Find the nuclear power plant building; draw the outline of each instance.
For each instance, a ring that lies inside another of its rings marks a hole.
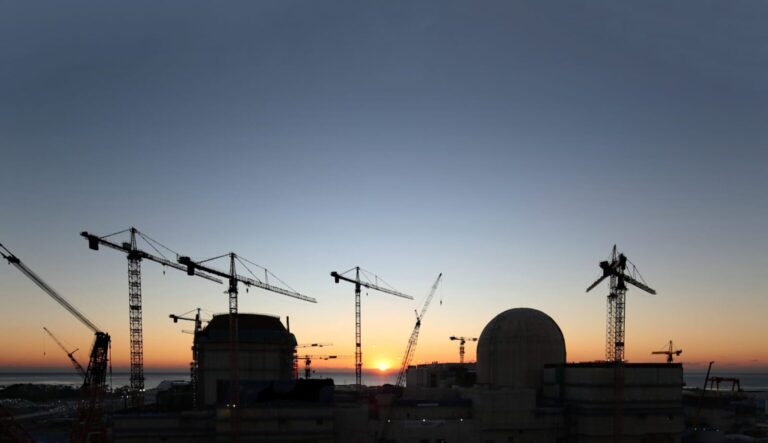
[[[297,380],[291,368],[297,339],[273,316],[239,315],[241,402],[237,429],[232,429],[232,408],[227,407],[229,383],[228,316],[217,316],[194,338],[198,356],[196,408],[178,408],[158,397],[157,411],[131,412],[113,415],[112,438],[120,442],[156,441],[173,442],[231,441],[234,431],[242,442],[363,442],[434,443],[447,442],[497,443],[624,442],[628,443],[679,442],[684,426],[682,402],[683,373],[681,364],[567,363],[565,339],[557,323],[542,311],[518,307],[500,313],[489,322],[478,339],[476,363],[439,363],[409,367],[406,387],[402,391],[394,386],[373,387],[335,386],[331,380]]]

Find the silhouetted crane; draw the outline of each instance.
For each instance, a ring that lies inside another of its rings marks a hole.
[[[185,321],[189,321],[194,322],[194,332],[197,333],[201,331],[203,322],[200,315],[201,308],[197,308],[195,309],[179,315],[171,314],[169,316],[173,321],[174,323],[178,323],[179,320]],[[189,313],[195,312],[195,317],[186,317],[184,316],[191,314]]]
[[[233,424],[232,441],[239,441],[239,382],[238,323],[238,283],[244,284],[247,289],[252,286],[309,302],[316,303],[316,299],[301,294],[293,290],[271,285],[267,279],[270,275],[284,285],[288,286],[266,269],[232,252],[197,262],[186,256],[178,256],[178,262],[187,267],[187,274],[191,276],[200,271],[227,279],[229,283],[229,288],[227,292],[229,297],[229,355],[231,376],[229,402],[228,406],[231,410],[232,426]],[[229,271],[222,271],[203,264],[225,257],[229,259]],[[265,281],[259,280],[246,263],[263,268]],[[238,275],[236,268],[236,263],[240,263],[254,278]]]
[[[139,231],[134,226],[127,229],[101,237],[85,232],[81,232],[81,236],[87,239],[89,248],[93,250],[99,250],[100,245],[125,253],[128,261],[129,320],[130,346],[130,390],[133,407],[141,407],[143,403],[144,384],[143,361],[142,291],[141,278],[141,260],[146,259],[179,270],[186,271],[186,268],[165,258],[158,248],[162,248],[178,256],[178,254]],[[137,242],[138,238],[143,239],[159,256],[148,253],[138,248]],[[116,243],[108,239],[124,233],[129,233],[129,242]],[[201,273],[196,273],[201,277],[219,283],[223,283],[220,279]]]
[[[403,389],[405,385],[407,370],[415,354],[421,323],[426,313],[432,299],[437,289],[442,277],[441,272],[432,286],[428,295],[420,312],[416,312],[416,322],[414,328],[407,344],[406,350],[403,357],[395,386],[396,386],[394,397],[389,408],[385,408],[385,414],[379,436],[379,442],[383,443],[389,441],[388,436],[391,420],[395,405],[403,394]]]
[[[303,344],[297,344],[294,349],[293,359],[292,366],[292,372],[294,380],[299,378],[298,365],[299,356],[298,355],[298,349],[306,348],[321,347],[332,346],[332,343],[307,343]]]
[[[652,351],[652,355],[667,355],[667,363],[673,363],[673,356],[678,356],[682,354],[682,349],[678,350],[674,350],[673,343],[670,339],[668,349],[660,351]]]
[[[465,350],[465,346],[466,342],[475,342],[479,339],[475,337],[465,337],[451,336],[449,340],[455,341],[459,341],[460,347],[459,346],[460,363],[464,363]]]
[[[73,354],[79,349],[75,349],[70,352],[66,348],[57,338],[52,332],[45,327],[43,327],[44,330],[65,353],[69,359],[76,371],[84,378],[86,374],[85,371],[80,363],[75,359]]]
[[[197,403],[199,376],[198,334],[202,331],[202,327],[203,321],[200,314],[201,308],[196,308],[196,309],[179,315],[171,314],[169,316],[176,324],[179,320],[194,322],[192,353],[193,358],[190,364],[190,377],[193,395],[193,406],[198,407]],[[193,312],[195,312],[195,317],[185,317]]]
[[[355,375],[356,385],[359,390],[362,385],[362,356],[361,333],[361,287],[363,287],[403,298],[413,300],[412,296],[396,291],[392,289],[383,287],[378,284],[379,280],[386,284],[386,283],[373,273],[375,284],[368,281],[361,280],[361,271],[364,277],[370,278],[370,273],[357,266],[342,273],[332,272],[330,273],[337,285],[341,280],[355,284]],[[355,270],[355,277],[351,278],[343,275],[351,272]]]
[[[604,274],[587,288],[586,292],[590,291],[608,277],[610,282],[610,290],[608,295],[607,314],[606,357],[608,361],[624,362],[625,340],[625,301],[628,283],[650,294],[656,294],[655,290],[646,285],[636,268],[626,257],[623,253],[618,253],[616,245],[614,245],[610,261],[603,261],[598,264]],[[631,266],[628,273],[628,262]]]
[[[78,417],[70,434],[70,442],[103,441],[107,438],[103,422],[103,403],[106,392],[106,380],[110,342],[110,336],[99,328],[23,263],[4,246],[0,243],[0,255],[30,279],[47,294],[56,301],[89,329],[94,332],[95,338],[81,390],[81,400],[78,406]]]
[[[396,386],[401,387],[405,386],[406,373],[415,353],[422,320],[425,315],[442,277],[442,273],[440,273],[432,286],[428,295],[420,312],[416,312],[416,322],[413,330],[408,342],[401,364],[396,382]]]
[[[350,358],[350,356],[340,355],[311,355],[307,354],[302,357],[304,359],[305,367],[304,369],[305,379],[310,379],[312,371],[311,368],[311,364],[312,360],[330,360],[335,359]]]

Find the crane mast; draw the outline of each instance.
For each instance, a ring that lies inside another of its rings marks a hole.
[[[409,339],[401,364],[396,382],[396,386],[403,388],[405,384],[407,370],[414,356],[417,344],[421,324],[426,312],[442,278],[442,273],[440,273],[433,285],[422,307],[421,312],[417,313],[415,326]]]
[[[87,239],[89,248],[93,250],[98,250],[100,245],[125,253],[127,257],[128,265],[129,319],[130,351],[130,388],[133,407],[141,407],[143,403],[144,381],[143,358],[142,292],[141,273],[141,260],[146,259],[179,270],[186,271],[186,268],[163,257],[159,257],[148,253],[138,248],[137,240],[142,237],[158,254],[162,255],[152,242],[164,248],[168,249],[139,231],[134,226],[122,231],[102,237],[82,231],[81,236]],[[121,243],[112,242],[109,238],[127,232],[129,233],[129,241]],[[198,276],[219,283],[223,283],[218,279],[199,272]]]
[[[625,323],[627,283],[651,294],[656,294],[656,291],[645,284],[635,266],[628,268],[629,261],[624,254],[619,252],[614,244],[611,254],[610,261],[603,261],[598,264],[603,274],[585,290],[589,292],[607,278],[609,279],[609,293],[607,297],[607,307],[606,340],[605,344],[606,360],[614,363],[614,416],[613,433],[615,442],[620,442],[623,434],[624,375],[625,337]]]
[[[331,343],[306,343],[302,344],[298,344],[294,347],[292,365],[292,372],[294,380],[299,378],[298,361],[299,360],[298,349],[303,348],[324,347],[334,345]]]
[[[682,349],[674,350],[673,341],[670,340],[667,349],[660,351],[654,351],[650,354],[655,355],[667,355],[667,363],[673,363],[673,356],[678,356],[682,354]]]
[[[361,288],[363,287],[403,298],[413,300],[412,296],[388,288],[382,287],[380,285],[361,280],[361,268],[358,266],[340,274],[334,271],[330,274],[334,279],[337,284],[341,281],[346,281],[355,285],[355,381],[357,388],[360,389],[362,385],[362,355],[361,332]],[[343,275],[355,270],[355,278],[350,278]],[[378,276],[374,276],[378,281]]]
[[[184,316],[194,311],[192,311],[180,315],[170,314],[169,316],[175,324],[180,320],[194,322],[194,332],[192,350],[193,361],[190,364],[190,378],[192,387],[193,399],[193,408],[198,406],[197,402],[199,383],[199,360],[198,335],[202,330],[202,322],[200,312],[201,308],[195,308],[196,313],[194,318]]]
[[[265,281],[259,280],[246,264],[245,262],[258,266],[230,251],[230,253],[200,261],[193,261],[189,256],[179,256],[177,260],[179,264],[186,267],[187,274],[191,276],[200,271],[215,276],[227,279],[229,284],[228,292],[229,310],[229,341],[230,381],[229,407],[231,411],[232,435],[232,441],[239,441],[239,387],[240,383],[239,376],[239,363],[238,312],[238,283],[244,284],[247,288],[252,286],[309,302],[316,303],[316,299],[301,294],[293,290],[283,288],[270,284],[267,279],[270,274],[268,270],[264,268]],[[229,272],[209,267],[204,263],[225,257],[229,259]],[[240,264],[251,274],[253,278],[237,274],[236,262]]]
[[[587,288],[586,292],[590,291],[607,278],[609,279],[609,293],[607,297],[606,349],[606,357],[608,361],[620,362],[624,361],[625,339],[625,312],[627,287],[628,283],[650,294],[656,294],[656,291],[644,283],[638,271],[633,265],[628,274],[628,259],[623,253],[619,253],[615,244],[609,261],[603,261],[598,264],[604,274]]]
[[[459,341],[460,347],[459,346],[460,363],[462,364],[464,363],[465,349],[465,345],[467,341],[475,342],[479,339],[475,337],[466,337],[452,336],[448,338],[452,341]]]

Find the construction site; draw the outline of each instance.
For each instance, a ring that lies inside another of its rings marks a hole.
[[[128,325],[130,333],[130,387],[118,395],[108,384],[111,335],[44,280],[21,258],[0,244],[2,257],[93,333],[94,338],[87,362],[82,362],[46,327],[45,332],[59,346],[83,381],[74,407],[64,412],[58,426],[70,428],[60,442],[298,442],[445,443],[449,442],[514,443],[612,442],[645,443],[768,441],[765,399],[742,392],[737,379],[706,375],[703,387],[685,387],[683,366],[674,359],[683,353],[670,340],[668,348],[652,352],[648,362],[628,362],[625,358],[626,297],[630,288],[655,294],[630,261],[614,246],[608,260],[599,262],[599,278],[586,288],[587,293],[607,282],[605,360],[575,363],[567,359],[566,339],[557,323],[546,312],[514,305],[492,317],[478,334],[445,336],[458,346],[458,361],[414,365],[420,331],[428,322],[427,312],[443,276],[438,275],[417,315],[399,364],[395,383],[375,387],[364,384],[361,302],[362,289],[407,299],[414,296],[393,289],[376,275],[356,266],[346,271],[329,273],[341,292],[353,288],[355,347],[348,355],[330,354],[320,349],[328,344],[292,334],[288,318],[238,311],[239,289],[254,288],[314,304],[316,299],[293,290],[265,269],[259,276],[253,269],[256,265],[233,252],[201,261],[174,252],[133,227],[108,236],[81,232],[91,251],[106,249],[125,254],[128,266]],[[188,380],[166,384],[150,398],[145,383],[141,264],[153,262],[227,287],[228,311],[204,320],[199,309],[190,313],[168,315],[172,323],[187,322],[193,324]],[[34,418],[16,419],[11,408],[0,407],[0,442],[58,441],[35,424]],[[337,386],[332,379],[312,377],[312,361],[354,358],[355,383]],[[476,358],[466,358],[465,344],[477,343]],[[211,263],[218,260],[225,262],[223,268]]]

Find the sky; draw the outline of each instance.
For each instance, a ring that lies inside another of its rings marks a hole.
[[[658,296],[630,288],[627,305],[626,359],[636,362],[664,360],[651,354],[671,340],[684,351],[680,361],[695,369],[714,359],[717,369],[768,370],[765,274],[768,264],[768,27],[768,3],[749,1],[651,1],[628,5],[610,1],[544,2],[500,1],[277,1],[251,2],[164,1],[0,2],[0,241],[113,337],[113,364],[117,369],[129,365],[126,256],[111,250],[89,251],[81,230],[103,235],[134,226],[174,250],[200,260],[232,251],[268,269],[298,291],[319,300],[313,304],[254,289],[240,294],[240,310],[288,317],[299,343],[330,342],[329,354],[354,355],[354,287],[333,282],[328,273],[360,266],[381,276],[396,289],[415,296],[411,301],[372,291],[362,294],[364,366],[398,365],[420,307],[438,273],[445,276],[423,323],[415,362],[458,361],[458,346],[449,335],[478,336],[494,315],[514,307],[531,307],[549,314],[564,332],[569,362],[603,359],[607,285],[585,294],[614,244],[629,257]],[[92,334],[14,268],[0,266],[0,369],[67,367],[66,357],[42,331],[45,325],[85,360]],[[191,357],[191,325],[172,324],[167,315],[199,307],[218,314],[227,310],[225,287],[146,261],[142,268],[146,368],[185,368]],[[468,360],[474,360],[475,346],[467,345]],[[334,363],[352,368],[351,358]]]

